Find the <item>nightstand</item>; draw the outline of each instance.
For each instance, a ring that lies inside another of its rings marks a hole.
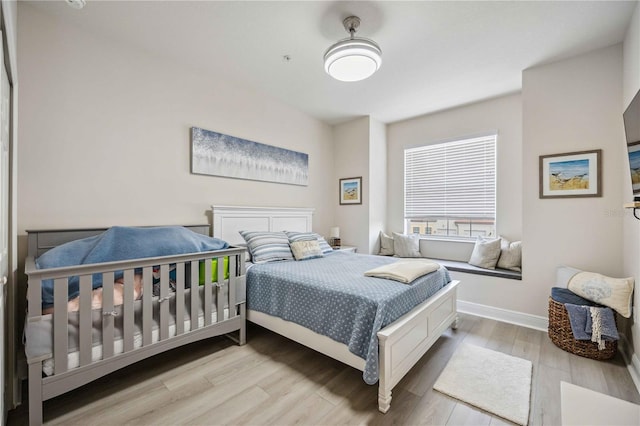
[[[344,251],[356,253],[357,251],[357,247],[353,246],[349,246],[344,245],[337,247],[333,247],[334,250]]]

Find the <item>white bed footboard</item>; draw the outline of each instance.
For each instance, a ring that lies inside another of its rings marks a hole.
[[[378,405],[381,412],[386,413],[390,407],[392,389],[420,359],[450,325],[455,325],[457,318],[457,287],[460,281],[453,281],[420,305],[377,333],[379,342],[379,382]]]
[[[431,297],[377,333],[379,341],[379,393],[378,403],[380,412],[386,413],[390,408],[392,389],[420,359],[449,326],[454,326],[457,319],[456,301],[458,281],[452,281]],[[248,310],[248,320],[360,370],[364,369],[365,361],[350,352],[347,346],[295,323],[257,311]]]

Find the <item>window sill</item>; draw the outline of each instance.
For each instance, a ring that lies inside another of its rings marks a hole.
[[[431,259],[446,267],[448,270],[453,271],[473,274],[490,276],[495,277],[516,280],[522,280],[522,273],[520,272],[503,269],[497,269],[493,270],[476,267],[465,262],[440,259]]]
[[[475,238],[471,239],[462,238],[458,237],[446,237],[430,236],[420,235],[419,238],[421,240],[438,241],[447,242],[460,243],[471,244],[475,244],[476,240]]]

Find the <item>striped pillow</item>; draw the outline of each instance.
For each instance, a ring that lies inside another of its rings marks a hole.
[[[334,250],[331,247],[323,237],[316,233],[302,232],[288,232],[287,230],[286,235],[288,236],[289,242],[304,241],[308,241],[317,240],[319,244],[321,250],[324,255]]]
[[[240,231],[240,233],[247,243],[247,247],[251,255],[253,264],[264,263],[272,261],[285,260],[294,260],[289,244],[289,240],[286,234],[283,232],[249,231]]]

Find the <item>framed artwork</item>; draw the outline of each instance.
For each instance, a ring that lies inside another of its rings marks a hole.
[[[627,144],[628,155],[632,188],[634,196],[640,195],[640,141],[636,142]]]
[[[308,186],[308,154],[251,141],[195,127],[191,127],[191,173],[261,181]]]
[[[362,204],[362,196],[361,198],[362,190],[362,177],[354,177],[352,178],[345,178],[339,180],[339,201],[341,205],[356,204]]]
[[[585,151],[550,155],[540,156],[539,161],[539,177],[540,183],[539,198],[597,197],[602,197],[602,169],[601,164],[602,150]]]

